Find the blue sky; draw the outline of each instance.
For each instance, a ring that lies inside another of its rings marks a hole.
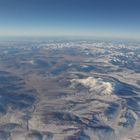
[[[0,0],[0,36],[66,36],[89,36],[106,37],[129,38],[136,39],[140,39],[140,0]]]

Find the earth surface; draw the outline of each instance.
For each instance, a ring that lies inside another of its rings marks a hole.
[[[57,41],[51,40],[49,41],[39,40],[25,41],[0,41],[0,140],[140,140],[140,43],[136,42],[102,41],[62,40]]]

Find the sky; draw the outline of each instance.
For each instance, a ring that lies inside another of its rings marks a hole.
[[[104,37],[125,38],[140,39],[140,0],[0,0],[0,36],[89,36]]]

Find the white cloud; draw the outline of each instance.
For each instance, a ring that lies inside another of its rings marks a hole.
[[[74,84],[78,83],[89,89],[90,92],[94,92],[98,94],[99,95],[111,95],[111,93],[112,93],[114,89],[112,84],[109,82],[102,81],[104,80],[100,78],[97,79],[92,77],[87,77],[89,78],[81,79],[73,79],[72,78],[71,83],[76,83]]]

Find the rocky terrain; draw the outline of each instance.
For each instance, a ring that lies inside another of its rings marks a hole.
[[[35,41],[0,41],[0,140],[140,140],[140,43],[119,42],[83,41]]]

